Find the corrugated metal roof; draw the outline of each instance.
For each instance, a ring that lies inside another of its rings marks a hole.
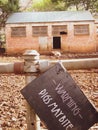
[[[6,23],[25,23],[30,22],[28,23],[33,22],[55,22],[59,21],[57,22],[66,21],[81,21],[94,20],[94,19],[90,12],[86,11],[54,11],[52,12],[26,12],[14,13],[10,16],[9,17]]]

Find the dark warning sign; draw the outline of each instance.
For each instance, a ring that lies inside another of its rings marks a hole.
[[[48,129],[51,130],[88,130],[91,126],[97,122],[98,122],[98,113],[92,105],[84,94],[76,84],[72,78],[64,68],[62,64],[58,63],[55,65],[47,71],[34,80],[23,89],[22,88],[21,92],[25,98],[38,115],[45,123],[46,124]]]

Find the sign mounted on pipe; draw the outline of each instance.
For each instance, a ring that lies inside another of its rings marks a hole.
[[[51,130],[87,130],[98,121],[98,113],[96,110],[84,94],[76,84],[72,78],[65,69],[62,64],[58,63],[52,67],[44,73],[34,80],[24,88],[21,91],[21,92],[28,102],[38,115],[45,123],[46,124],[48,129]]]

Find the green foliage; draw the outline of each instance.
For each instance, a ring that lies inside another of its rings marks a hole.
[[[29,11],[35,10],[33,11],[56,11],[57,10],[61,11],[62,10],[66,10],[67,9],[66,6],[65,2],[61,1],[58,1],[54,2],[51,0],[44,0],[34,3],[33,4],[31,8],[30,7]]]
[[[32,10],[39,11],[47,11],[60,10],[58,11],[63,10],[71,10],[69,9],[74,10],[88,10],[92,12],[92,13],[94,12],[98,12],[98,0],[44,0],[42,1],[37,3],[33,5],[31,10],[34,9]]]
[[[85,10],[90,10],[92,12],[97,12],[98,4],[98,0],[85,0],[87,1],[83,0],[81,1],[83,2],[81,2],[83,7],[84,7]]]
[[[41,1],[33,3],[32,7],[28,10],[30,11],[32,10],[37,11],[47,11],[52,10],[53,7],[51,6],[53,6],[51,0],[45,0]]]
[[[55,10],[62,11],[67,10],[67,6],[65,2],[61,1],[57,1],[59,2],[55,3],[56,7],[55,5]]]
[[[2,10],[2,14],[0,16],[0,26],[5,26],[5,23],[7,18],[11,13],[16,12],[19,10],[19,0],[0,0],[0,10]]]
[[[17,12],[19,9],[19,0],[8,0],[8,8],[10,12]]]
[[[7,0],[0,0],[0,6],[3,4],[5,4],[9,1]]]

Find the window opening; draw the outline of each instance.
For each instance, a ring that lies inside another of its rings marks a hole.
[[[14,37],[21,37],[26,36],[26,27],[11,27],[11,36]]]
[[[33,26],[32,29],[33,36],[47,36],[48,34],[48,30],[47,26]]]
[[[53,36],[62,35],[66,35],[67,33],[67,26],[65,25],[57,25],[59,26],[56,25],[54,26],[52,26],[52,34]]]
[[[89,33],[89,25],[74,25],[74,34],[76,35],[83,34],[84,36],[84,34],[88,35]]]

